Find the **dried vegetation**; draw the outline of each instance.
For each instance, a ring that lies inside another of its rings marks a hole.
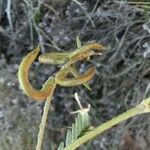
[[[74,116],[70,115],[69,112],[76,110],[76,104],[74,100],[74,94],[76,91],[80,95],[83,105],[92,104],[91,115],[92,121],[95,126],[134,106],[142,100],[150,95],[150,21],[149,17],[150,13],[148,9],[142,8],[137,5],[134,5],[110,1],[96,0],[79,1],[75,0],[50,0],[52,1],[44,0],[0,0],[0,92],[0,149],[5,150],[14,150],[18,149],[23,150],[30,150],[35,149],[38,126],[41,118],[43,103],[38,103],[26,97],[18,87],[18,82],[16,77],[18,66],[23,56],[40,43],[43,52],[54,51],[64,51],[76,48],[75,39],[78,35],[83,43],[95,41],[103,44],[109,48],[103,55],[92,60],[92,63],[97,66],[97,73],[90,85],[92,89],[91,93],[82,86],[74,88],[59,88],[55,91],[55,95],[53,99],[53,107],[49,116],[49,120],[47,126],[43,149],[46,150],[55,148],[64,136],[66,126],[70,126]],[[87,144],[86,148],[90,150],[93,149],[97,150],[101,149],[108,150],[116,149],[121,150],[127,150],[124,148],[135,150],[148,150],[150,146],[150,115],[137,116],[125,122],[110,130],[102,136]],[[32,68],[31,75],[32,83],[38,88],[57,68],[52,66],[42,65],[36,62]],[[85,65],[81,65],[82,69],[85,70]]]

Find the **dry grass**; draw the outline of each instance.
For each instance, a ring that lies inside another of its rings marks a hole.
[[[87,91],[84,87],[70,88],[64,88],[60,87],[55,91],[55,95],[53,99],[53,107],[49,116],[49,121],[47,126],[43,150],[46,150],[50,148],[53,149],[63,137],[66,126],[70,125],[74,117],[69,115],[69,112],[75,110],[76,106],[73,95],[76,91],[80,95],[83,105],[87,106],[88,102],[92,105],[91,116],[93,124],[97,125],[128,109],[150,95],[150,42],[149,9],[147,12],[136,5],[115,2],[95,0],[91,1],[79,1],[75,0],[57,1],[27,0],[20,1],[16,0],[11,1],[0,0],[0,91],[0,149],[5,150],[10,149],[14,150],[19,149],[30,150],[35,149],[36,139],[43,106],[43,103],[38,103],[28,99],[21,91],[18,86],[18,82],[16,78],[18,65],[25,54],[39,43],[42,47],[42,53],[46,51],[61,51],[74,49],[76,47],[75,38],[78,35],[83,43],[94,41],[104,44],[109,49],[100,57],[95,57],[91,62],[97,66],[97,74],[91,84],[92,92]],[[93,149],[97,150],[101,149],[108,150],[117,149],[125,150],[125,145],[129,145],[130,149],[135,149],[148,150],[150,142],[150,132],[149,115],[143,115],[129,120],[109,131],[102,136],[87,144],[86,148],[90,150]],[[51,73],[55,71],[55,67],[51,67],[35,63],[31,73],[32,83],[38,87],[42,84]],[[85,70],[85,64],[81,67]]]

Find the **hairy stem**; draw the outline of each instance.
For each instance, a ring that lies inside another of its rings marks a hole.
[[[74,142],[69,145],[65,148],[63,149],[66,150],[73,150],[80,146],[81,145],[92,139],[97,136],[101,134],[105,131],[118,124],[123,121],[127,120],[127,119],[132,117],[138,114],[146,113],[150,112],[150,97],[142,101],[142,103],[131,109],[121,114],[116,117],[113,118],[105,123],[104,123],[101,125],[97,127],[83,136],[79,138]]]
[[[41,150],[43,140],[45,127],[46,127],[46,123],[48,115],[49,110],[51,103],[52,96],[54,92],[55,86],[57,85],[55,85],[51,91],[50,95],[48,96],[44,106],[44,110],[41,122],[39,126],[39,130],[38,137],[37,141],[36,150]]]

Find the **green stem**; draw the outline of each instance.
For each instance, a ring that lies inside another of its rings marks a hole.
[[[38,137],[37,141],[36,150],[41,150],[43,140],[45,127],[46,127],[46,123],[48,115],[49,110],[51,103],[52,96],[54,92],[55,86],[56,86],[55,84],[50,94],[47,98],[44,106],[44,112],[43,113],[41,122],[39,126],[39,130]]]
[[[90,131],[86,134],[83,136],[79,138],[75,141],[69,145],[65,148],[63,149],[66,150],[73,150],[77,148],[81,145],[92,139],[97,136],[101,134],[105,131],[125,120],[134,116],[138,114],[146,113],[150,112],[150,97],[146,99],[147,100],[142,101],[142,103],[131,109],[121,114],[116,117],[113,118],[105,123],[104,123],[91,131]]]

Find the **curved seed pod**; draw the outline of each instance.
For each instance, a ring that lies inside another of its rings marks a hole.
[[[93,44],[89,44],[82,46],[81,47],[74,50],[71,55],[71,59],[72,57],[76,57],[76,55],[80,55],[88,53],[90,53],[90,51],[94,51],[98,53],[102,53],[105,49],[106,51],[106,47],[103,46],[103,45],[96,43],[91,43]]]
[[[76,69],[75,64],[72,64],[71,67],[72,67],[71,72],[75,78],[79,77],[80,76],[80,72]],[[91,90],[90,86],[86,83],[83,83],[84,87],[85,86],[90,92]]]
[[[71,68],[72,70],[71,66],[70,68],[63,69],[58,72],[57,73],[55,77],[55,79],[56,83],[57,83],[62,86],[70,87],[71,86],[75,86],[85,83],[90,80],[92,79],[95,74],[96,70],[95,67],[92,67],[87,70],[84,74],[79,76],[76,78],[67,78],[68,73],[71,72]]]
[[[96,43],[92,43],[94,44],[89,44],[81,47],[72,52],[72,53],[69,58],[69,60],[65,65],[64,63],[63,68],[66,68],[78,61],[81,60],[85,59],[89,59],[90,57],[90,56],[94,55],[98,55],[106,49],[106,47],[102,46],[103,45]]]
[[[50,78],[46,81],[41,90],[37,90],[33,88],[29,81],[28,77],[29,69],[31,65],[37,56],[40,50],[38,46],[36,49],[31,52],[26,56],[25,57],[22,61],[19,67],[18,73],[18,77],[19,81],[21,87],[25,93],[27,95],[32,98],[36,100],[43,100],[47,98],[54,89],[56,85],[55,80],[54,78]]]
[[[42,63],[47,64],[62,64],[69,60],[69,54],[71,53],[67,52],[49,52],[51,53],[46,53],[39,56],[38,60]]]

